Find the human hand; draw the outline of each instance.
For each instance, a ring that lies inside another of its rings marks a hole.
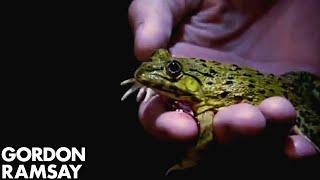
[[[261,1],[252,2],[249,7],[244,1],[233,2],[229,1],[183,1],[173,0],[169,1],[159,0],[135,0],[131,5],[129,12],[130,19],[135,37],[135,53],[139,60],[146,60],[155,49],[166,47],[170,49],[171,53],[176,56],[198,57],[205,59],[213,59],[226,63],[231,63],[250,66],[263,72],[279,74],[293,70],[303,70],[319,74],[320,64],[318,60],[320,56],[316,49],[320,44],[320,34],[316,33],[319,27],[314,19],[310,19],[308,24],[303,24],[303,20],[292,16],[298,14],[308,17],[317,12],[314,5],[305,3],[303,8],[296,2],[290,5],[293,8],[287,9],[288,5],[284,2],[273,4],[266,4]],[[292,105],[285,98],[273,97],[265,100],[257,107],[247,104],[239,104],[224,108],[214,116],[214,131],[217,141],[228,142],[237,140],[239,136],[254,136],[262,132],[268,123],[279,124],[293,124],[296,114]],[[159,96],[154,96],[148,101],[141,104],[139,113],[142,124],[147,131],[156,137],[165,140],[184,142],[195,140],[198,133],[198,129],[193,117],[183,112],[167,111],[165,107],[166,99]],[[300,158],[313,155],[317,152],[310,143],[300,135],[289,136],[284,152],[291,158]],[[292,28],[290,26],[292,22],[298,23],[301,22],[304,26]],[[171,34],[173,27],[177,30],[175,34]],[[289,131],[289,126],[285,126],[284,131]],[[314,33],[305,34],[306,31],[314,31]]]

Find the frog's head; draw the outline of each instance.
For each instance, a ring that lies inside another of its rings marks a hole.
[[[198,102],[203,100],[203,95],[201,87],[202,82],[207,77],[204,77],[205,73],[202,73],[204,67],[195,62],[200,62],[199,60],[187,58],[178,58],[172,57],[168,51],[163,49],[160,49],[155,52],[151,58],[151,62],[145,62],[137,69],[135,73],[135,77],[136,81],[143,85],[151,88],[164,95],[176,100]]]

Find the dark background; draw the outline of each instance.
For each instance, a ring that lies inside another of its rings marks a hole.
[[[77,3],[59,4],[11,5],[4,13],[2,50],[1,121],[1,148],[9,146],[17,147],[26,146],[50,147],[57,148],[62,146],[71,147],[86,147],[86,161],[79,174],[80,179],[107,178],[114,173],[118,176],[127,175],[131,177],[162,177],[167,169],[182,151],[184,145],[163,143],[155,140],[143,131],[137,116],[138,105],[132,95],[125,102],[120,102],[121,95],[130,87],[120,87],[120,82],[132,76],[135,69],[139,64],[133,54],[133,39],[127,17],[127,11],[130,1],[118,1],[114,3],[100,4]],[[317,168],[314,160],[292,162],[285,159],[277,150],[277,145],[269,142],[261,136],[260,139],[243,142],[242,145],[218,146],[203,170],[195,170],[188,173],[178,173],[171,176],[194,177],[225,176],[254,177],[253,172],[263,175],[276,176],[280,173],[286,175],[305,175],[314,172]]]

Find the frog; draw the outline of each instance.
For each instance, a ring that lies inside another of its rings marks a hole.
[[[300,71],[288,72],[281,75],[262,73],[254,68],[232,64],[226,64],[213,60],[207,60],[191,57],[173,57],[167,49],[157,49],[151,57],[150,61],[142,63],[136,70],[133,78],[123,81],[121,85],[130,83],[134,83],[133,87],[126,92],[122,99],[123,100],[137,89],[141,89],[136,99],[141,99],[146,90],[147,92],[144,100],[149,99],[156,93],[174,100],[180,102],[188,103],[197,122],[199,130],[199,134],[196,143],[186,151],[186,155],[176,164],[169,168],[166,174],[178,170],[188,169],[198,165],[202,158],[201,155],[214,140],[213,123],[214,116],[220,108],[240,103],[248,103],[254,105],[258,105],[265,99],[269,97],[276,96],[287,98],[293,105],[297,112],[297,116],[295,124],[292,129],[295,133],[302,135],[314,145],[315,149],[319,152],[320,142],[320,103],[320,78],[316,75],[308,72]]]

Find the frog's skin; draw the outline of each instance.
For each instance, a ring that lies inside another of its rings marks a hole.
[[[306,72],[291,72],[280,76],[276,76],[272,74],[263,74],[256,70],[249,68],[228,64],[224,64],[214,61],[209,61],[193,58],[182,58],[172,57],[166,49],[160,49],[155,52],[151,58],[152,61],[143,63],[135,72],[134,81],[139,84],[150,88],[161,94],[178,101],[189,102],[192,106],[193,112],[198,122],[200,130],[199,138],[196,145],[189,150],[186,157],[178,164],[170,168],[168,172],[178,169],[183,169],[195,166],[199,159],[199,152],[205,149],[208,144],[213,139],[212,126],[214,113],[221,107],[244,102],[257,105],[266,98],[273,96],[281,96],[290,100],[293,104],[298,114],[295,131],[302,134],[315,145],[318,150],[320,145],[320,81],[318,77]]]

